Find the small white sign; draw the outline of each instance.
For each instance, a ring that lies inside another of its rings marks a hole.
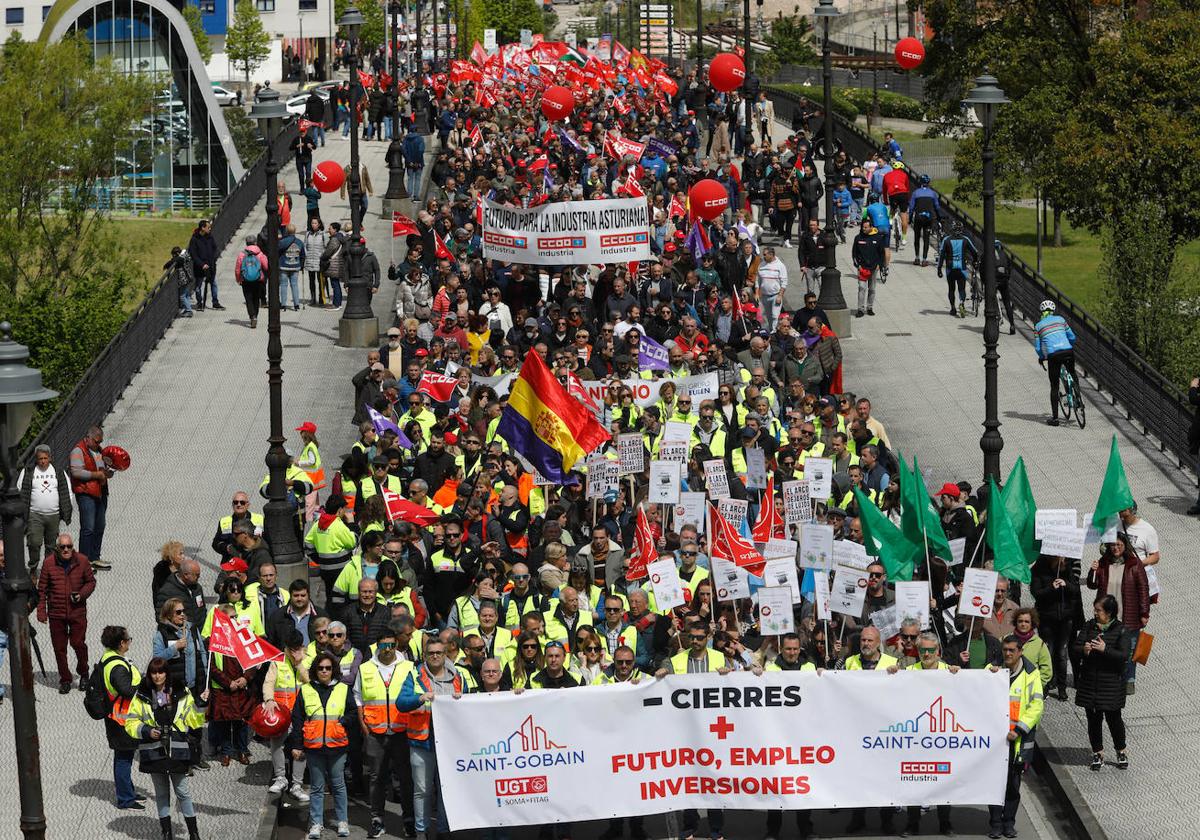
[[[900,619],[915,618],[920,620],[922,629],[927,629],[929,625],[930,605],[930,589],[927,581],[896,581],[895,586],[895,593],[897,613]]]
[[[831,459],[809,457],[804,460],[804,475],[809,484],[810,496],[817,500],[826,500],[831,496],[832,488],[833,463]]]
[[[675,508],[675,518],[674,523],[676,532],[688,523],[696,526],[698,533],[705,533],[706,518],[705,514],[706,498],[704,492],[681,492],[679,501]]]
[[[590,500],[595,499],[602,499],[608,494],[617,490],[619,483],[619,465],[617,461],[601,457],[601,458],[588,464],[587,485],[586,499]]]
[[[1044,529],[1049,526],[1069,527],[1074,528],[1077,522],[1078,514],[1076,509],[1038,509],[1035,514],[1035,538],[1039,540],[1043,538]]]
[[[850,569],[838,569],[835,573],[830,593],[830,605],[831,611],[857,618],[861,617],[866,595],[867,577],[865,573]]]
[[[709,498],[713,500],[721,500],[729,497],[728,475],[726,470],[724,461],[720,459],[706,460],[703,465]]]
[[[782,486],[785,524],[789,526],[808,523],[812,521],[812,506],[809,494],[809,486],[807,480],[785,481]]]
[[[686,444],[690,441],[692,433],[692,427],[690,423],[683,421],[670,420],[665,423],[662,438],[662,442],[681,442]]]
[[[645,471],[645,448],[641,434],[637,433],[620,434],[617,440],[620,471],[620,475],[639,474]]]
[[[648,578],[654,593],[657,607],[661,610],[671,609],[685,604],[685,600],[682,583],[673,559],[655,560],[647,565]]]
[[[880,610],[870,613],[870,623],[878,629],[882,643],[900,633],[900,613],[895,603]]]
[[[679,481],[679,464],[675,462],[663,461],[651,461],[647,501],[653,504],[674,504],[679,501],[680,490]]]
[[[992,613],[998,576],[995,571],[971,567],[965,570],[961,595],[957,611],[959,615],[974,616],[987,619]]]
[[[796,564],[794,557],[777,557],[767,559],[763,574],[763,578],[769,586],[787,586],[792,593],[792,603],[798,603],[802,600]]]
[[[1047,555],[1078,559],[1082,559],[1084,550],[1087,533],[1086,529],[1078,528],[1072,524],[1067,526],[1047,525],[1042,529],[1040,553]]]
[[[688,445],[686,442],[672,442],[662,441],[659,446],[659,459],[663,461],[673,462],[677,464],[683,465],[687,463]]]
[[[767,586],[759,589],[757,593],[759,602],[760,634],[766,636],[779,635],[794,632],[794,624],[793,605],[791,589],[786,586]]]
[[[857,543],[847,540],[838,540],[833,543],[832,555],[835,566],[865,572],[872,559],[867,553],[865,547]]]
[[[827,573],[818,571],[814,575],[814,595],[816,607],[817,620],[827,621],[832,619],[830,604],[831,599],[829,577]]]
[[[744,449],[747,468],[746,479],[746,485],[748,489],[765,489],[767,482],[767,470],[764,450],[757,448]]]
[[[829,569],[833,565],[834,557],[834,550],[833,527],[826,525],[810,524],[804,526],[801,537],[800,550],[800,564],[802,568]]]
[[[716,599],[723,601],[748,597],[750,593],[747,572],[729,561],[716,557],[710,557],[710,570]]]
[[[718,513],[739,532],[746,521],[748,509],[748,501],[729,498],[723,498],[718,503]]]
[[[966,537],[949,540],[949,545],[951,550],[952,556],[950,565],[959,565],[964,562]]]

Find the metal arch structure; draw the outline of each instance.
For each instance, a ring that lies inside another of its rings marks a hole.
[[[224,151],[229,170],[226,193],[244,176],[245,169],[236,148],[221,108],[215,97],[207,70],[189,27],[181,12],[167,0],[123,0],[119,5],[112,0],[57,0],[47,16],[38,39],[43,42],[60,40],[78,25],[87,12],[107,7],[117,10],[130,10],[135,2],[150,8],[167,22],[183,47],[189,69],[199,88],[199,92],[215,137]]]

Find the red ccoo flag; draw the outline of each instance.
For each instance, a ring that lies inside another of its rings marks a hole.
[[[428,395],[437,402],[447,402],[452,398],[453,392],[458,383],[458,378],[426,370],[422,375],[418,385],[417,391]]]
[[[273,661],[282,661],[283,653],[255,634],[247,624],[232,619],[219,609],[215,609],[213,615],[212,630],[209,645],[210,652],[235,656],[243,669],[248,669]]]
[[[735,530],[731,524],[718,512],[717,508],[710,503],[709,510],[711,541],[710,555],[715,558],[726,560],[754,575],[761,576],[765,568],[766,562],[760,553]]]
[[[756,543],[765,543],[774,537],[782,538],[784,534],[784,522],[777,509],[774,493],[774,479],[773,475],[767,478],[767,484],[761,503],[757,520],[751,530],[751,536]]]
[[[442,259],[455,260],[454,256],[448,249],[440,235],[435,230],[434,234],[435,240],[435,254],[438,259]]]
[[[384,489],[383,494],[385,510],[390,521],[394,522],[403,521],[425,527],[436,523],[441,517],[432,510],[405,499],[397,493]]]
[[[393,213],[392,234],[393,238],[413,234],[419,235],[419,230],[413,220],[399,213]]]
[[[629,566],[625,576],[626,580],[633,581],[648,577],[647,565],[657,559],[657,551],[654,538],[645,511],[639,503],[634,535],[633,550],[629,558]]]

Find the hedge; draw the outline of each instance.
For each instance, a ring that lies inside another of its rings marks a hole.
[[[845,89],[833,89],[832,94],[832,102],[834,112],[852,122],[856,119],[860,112],[859,107],[845,95],[848,91]],[[823,100],[823,89],[819,86],[795,84],[782,84],[773,86],[799,96],[803,96],[819,105]]]
[[[906,96],[888,91],[879,91],[878,96],[881,116],[885,117],[921,121],[924,117],[924,108],[919,101]],[[872,90],[861,88],[847,88],[839,91],[862,112],[868,112],[872,109],[873,95]]]

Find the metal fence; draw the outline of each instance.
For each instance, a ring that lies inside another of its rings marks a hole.
[[[879,70],[877,83],[879,92],[888,92],[900,94],[920,101],[923,97],[923,77],[915,73],[908,73],[891,70]],[[782,65],[771,81],[775,83],[797,83],[818,86],[822,84],[823,71],[821,66],[795,65]],[[869,69],[832,68],[832,82],[835,87],[871,90],[873,86],[873,71]]]
[[[1075,347],[1076,363],[1106,395],[1113,406],[1120,406],[1127,419],[1148,436],[1154,437],[1160,450],[1173,456],[1181,468],[1193,465],[1186,443],[1193,415],[1183,391],[1169,381],[1097,320],[1018,256],[1005,248],[1012,265],[1009,285],[1015,306],[1030,322],[1039,319],[1038,304],[1047,299],[1055,301],[1059,313],[1067,317],[1079,339]],[[874,139],[836,115],[838,138],[850,156],[861,160],[880,149]],[[816,103],[783,90],[768,88],[768,94],[774,99],[777,118],[790,122],[793,110],[803,104],[812,109]],[[953,218],[960,222],[981,242],[983,226],[945,195],[939,195],[941,206]],[[814,136],[822,132],[821,118],[814,118]]]
[[[178,286],[164,274],[64,399],[21,456],[21,464],[28,463],[32,459],[33,447],[43,443],[49,445],[56,458],[62,459],[83,436],[89,426],[100,423],[110,411],[177,315],[179,308]],[[248,170],[212,218],[212,233],[219,252],[226,247],[265,192],[265,154],[261,156]],[[297,130],[293,124],[276,139],[274,153],[280,161],[284,159]]]

